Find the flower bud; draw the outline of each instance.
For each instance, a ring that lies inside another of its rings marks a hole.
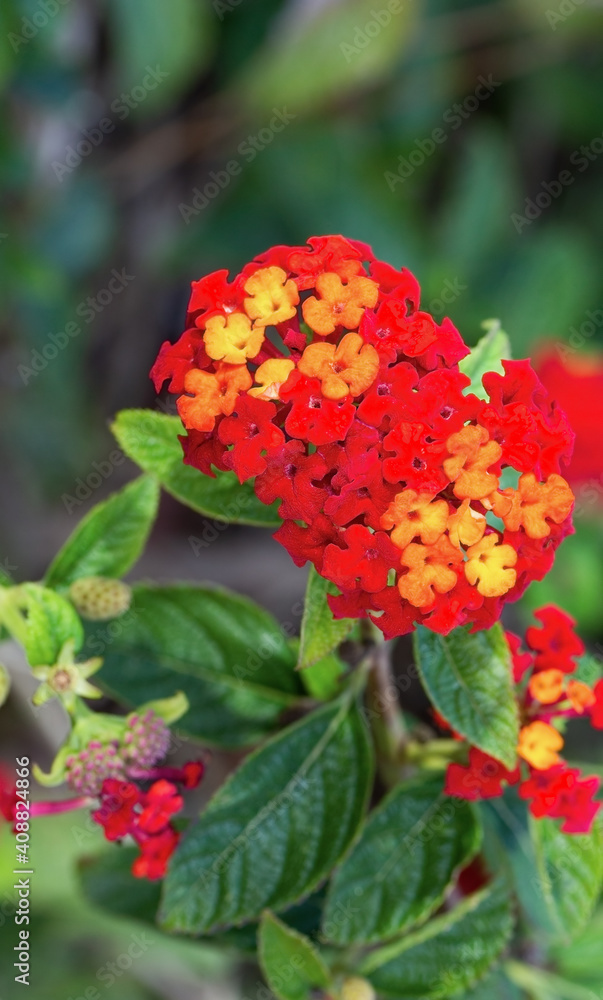
[[[375,1000],[376,994],[374,989],[370,982],[365,979],[353,976],[345,979],[342,985],[339,996],[339,1000]]]
[[[131,587],[121,581],[102,577],[84,577],[74,582],[70,587],[69,596],[79,614],[84,618],[91,620],[102,620],[111,619],[123,614],[130,606],[132,595]]]

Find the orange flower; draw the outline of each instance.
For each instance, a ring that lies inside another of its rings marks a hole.
[[[486,519],[484,515],[472,509],[470,505],[470,500],[466,498],[455,512],[448,517],[447,527],[451,542],[458,548],[462,545],[471,546],[480,541],[484,534],[486,526]]]
[[[554,473],[549,476],[545,483],[539,483],[533,472],[522,474],[519,480],[517,490],[506,490],[493,494],[490,500],[494,513],[502,518],[509,531],[517,531],[522,525],[529,538],[542,539],[550,534],[549,518],[556,523],[561,523],[569,514],[572,508],[574,497],[570,487],[563,477]]]
[[[186,428],[205,432],[213,430],[216,416],[220,414],[231,415],[239,393],[250,388],[252,384],[252,378],[246,366],[221,364],[215,373],[193,369],[186,374],[184,381],[185,392],[191,395],[181,395],[177,401],[178,412]]]
[[[596,700],[594,693],[588,685],[578,680],[573,679],[569,681],[567,688],[567,695],[570,702],[575,711],[581,714],[588,708],[595,704]]]
[[[427,546],[417,543],[410,543],[402,553],[401,564],[409,569],[409,573],[399,578],[398,587],[401,596],[417,608],[423,608],[434,602],[435,592],[442,594],[449,592],[457,583],[458,575],[454,568],[462,562],[462,554],[450,544],[447,536],[442,535],[435,544]]]
[[[263,327],[280,323],[296,315],[296,307],[299,301],[299,294],[297,286],[292,279],[287,279],[286,273],[282,268],[275,266],[259,269],[246,280],[244,288],[249,297],[244,299],[244,307],[247,314],[254,322],[254,326]]]
[[[467,550],[467,561],[465,565],[465,574],[468,581],[471,585],[477,585],[478,592],[486,597],[493,597],[502,596],[514,586],[516,579],[516,572],[513,568],[518,558],[516,550],[508,544],[497,544],[498,535],[491,533]]]
[[[531,677],[529,685],[529,691],[532,696],[542,704],[552,704],[558,701],[563,693],[564,675],[562,671],[556,668],[552,668],[538,672]]]
[[[417,535],[425,545],[433,545],[444,532],[447,524],[449,507],[446,500],[434,500],[430,494],[419,494],[413,490],[404,490],[396,495],[386,511],[381,517],[381,528],[392,529],[391,540],[399,549],[405,549]]]
[[[302,311],[305,322],[321,337],[333,333],[338,325],[352,330],[358,326],[366,307],[374,307],[378,301],[379,287],[376,282],[366,277],[353,277],[344,285],[339,276],[332,272],[326,272],[316,277],[316,291],[319,297],[311,296],[302,303]]]
[[[497,461],[502,453],[501,445],[489,438],[488,431],[480,425],[468,425],[447,439],[447,448],[451,457],[444,460],[443,467],[446,474],[454,484],[454,493],[460,499],[482,499],[498,487],[498,478],[486,470]]]
[[[250,318],[243,313],[236,312],[223,316],[217,315],[212,317],[207,321],[204,335],[204,340],[206,351],[210,358],[223,361],[233,365],[245,364],[248,358],[254,358],[259,352],[264,340],[264,330],[260,327],[252,330]]]
[[[522,728],[519,735],[518,754],[537,770],[547,770],[560,762],[559,751],[563,748],[564,740],[560,733],[553,727],[541,721],[535,721]]]
[[[311,344],[305,349],[297,367],[303,374],[321,379],[323,396],[330,399],[341,399],[349,394],[356,396],[367,390],[376,377],[379,367],[379,357],[374,347],[364,342],[361,336],[356,333],[348,333],[342,339],[337,347],[332,344],[321,342]]]
[[[256,369],[254,380],[260,384],[249,390],[249,395],[268,400],[279,399],[280,387],[286,380],[295,367],[295,363],[289,359],[277,359],[268,359]]]

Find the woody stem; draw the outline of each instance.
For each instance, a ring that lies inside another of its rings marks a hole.
[[[377,755],[378,764],[382,780],[388,785],[395,784],[400,778],[401,751],[407,739],[407,733],[398,698],[398,694],[391,667],[389,649],[380,631],[375,626],[369,627],[372,645],[368,658],[369,671],[367,680],[366,701],[368,715]]]

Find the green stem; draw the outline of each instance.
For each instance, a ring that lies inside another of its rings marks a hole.
[[[19,591],[17,587],[0,588],[0,622],[21,645],[25,645],[27,630],[27,622],[19,607]]]
[[[390,661],[389,650],[379,630],[375,628],[371,636],[373,645],[368,657],[368,673],[366,693],[366,706],[375,745],[380,776],[387,786],[397,783],[400,777],[401,752],[407,739],[407,733],[398,698]]]
[[[504,964],[504,969],[509,979],[521,988],[533,992],[540,998],[544,1000],[553,994],[561,1000],[598,1000],[597,995],[592,991],[582,986],[570,982],[548,971],[513,960],[509,960]]]

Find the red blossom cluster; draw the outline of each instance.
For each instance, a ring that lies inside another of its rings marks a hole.
[[[122,840],[130,836],[140,848],[140,853],[133,863],[132,872],[135,877],[153,880],[164,878],[170,858],[178,843],[179,835],[171,820],[182,808],[184,801],[178,786],[183,790],[193,790],[201,781],[205,765],[200,761],[189,761],[180,768],[162,767],[139,771],[139,781],[153,781],[146,791],[134,780],[105,779],[98,797],[100,807],[91,813],[93,820],[103,827],[105,837],[110,841]],[[15,785],[4,770],[0,769],[0,814],[13,825],[19,802]],[[88,806],[94,801],[90,796],[72,799],[33,803],[29,809],[30,817],[57,813]]]
[[[163,878],[166,872],[168,862],[178,843],[179,834],[170,820],[182,809],[183,800],[174,781],[161,777],[145,791],[132,781],[120,781],[116,779],[105,779],[100,796],[100,808],[91,814],[93,819],[103,827],[106,838],[111,841],[120,840],[128,836],[132,837],[142,851],[132,864],[132,872],[135,877],[153,880]],[[186,788],[195,788],[201,779],[204,766],[199,762],[188,762],[174,777]]]
[[[499,618],[503,601],[517,599],[532,580],[542,578],[551,567],[557,545],[571,530],[572,492],[560,473],[560,462],[570,458],[573,435],[562,412],[550,400],[528,361],[504,361],[504,374],[487,373],[482,380],[487,400],[469,392],[470,379],[458,366],[469,350],[448,318],[440,324],[419,307],[419,284],[410,272],[377,260],[367,245],[338,236],[311,237],[305,247],[277,246],[252,260],[231,282],[225,269],[193,282],[185,332],[176,344],[164,343],[151,373],[158,392],[167,379],[187,433],[182,439],[185,461],[211,477],[218,470],[234,470],[241,482],[254,478],[257,497],[267,505],[277,501],[284,523],[274,535],[301,567],[307,560],[342,592],[328,599],[335,617],[371,617],[388,637],[406,634],[418,623],[443,634],[466,623],[485,629]]]
[[[594,798],[600,783],[598,776],[583,778],[579,770],[568,766],[559,755],[564,743],[560,727],[565,719],[587,716],[595,729],[603,729],[603,679],[598,680],[593,688],[572,676],[577,670],[576,657],[584,653],[584,646],[574,630],[575,621],[555,606],[547,606],[534,613],[542,627],[531,626],[526,633],[527,651],[522,650],[521,640],[509,632],[507,637],[511,651],[521,722],[517,765],[512,771],[478,748],[470,747],[467,767],[453,762],[447,770],[445,791],[450,795],[469,800],[484,799],[503,795],[505,785],[519,785],[519,796],[530,803],[530,811],[537,819],[545,816],[563,820],[561,831],[567,833],[584,833],[589,831],[601,806]]]

